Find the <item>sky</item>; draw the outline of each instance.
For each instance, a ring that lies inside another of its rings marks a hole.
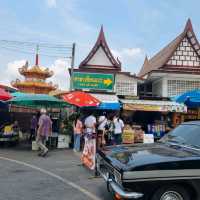
[[[103,25],[106,39],[109,46],[115,57],[119,57],[122,63],[122,70],[138,74],[146,55],[150,58],[183,31],[187,19],[191,18],[197,38],[200,38],[200,19],[199,14],[200,0],[108,0],[36,0],[32,1],[22,0],[0,0],[0,40],[8,40],[25,42],[58,44],[67,45],[76,42],[75,62],[75,66],[78,66],[82,60],[86,57],[95,43],[100,30],[101,25]],[[19,75],[18,70],[27,60],[31,66],[34,64],[35,56],[35,49],[28,54],[22,52],[26,50],[23,46],[19,46],[15,51],[7,49],[0,43],[0,83],[10,84],[11,81],[17,78],[24,79]],[[67,90],[69,86],[69,78],[68,69],[70,65],[69,60],[61,57],[49,57],[40,55],[40,65],[49,68],[54,71],[54,76],[48,80],[59,85],[60,88]]]

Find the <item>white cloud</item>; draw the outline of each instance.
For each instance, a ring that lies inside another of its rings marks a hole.
[[[46,2],[49,8],[55,8],[57,5],[57,1],[55,0],[46,0]]]
[[[70,65],[70,60],[58,59],[54,61],[54,64],[49,67],[54,73],[53,77],[48,80],[52,81],[54,84],[58,84],[59,85],[59,89],[67,90],[69,89],[70,79],[68,69]]]
[[[7,65],[6,69],[1,71],[0,78],[1,76],[0,82],[3,84],[10,85],[11,81],[13,81],[17,79],[18,78],[22,78],[19,73],[18,70],[21,67],[25,64],[26,60],[14,60],[16,61],[9,62]]]
[[[123,48],[120,50],[111,50],[114,56],[119,58],[119,59],[122,63],[122,70],[125,70],[133,73],[137,73],[139,70],[141,66],[139,66],[139,62],[140,64],[144,58],[144,51],[140,48]]]
[[[143,56],[143,52],[141,48],[124,48],[120,50],[112,50],[112,54],[113,53],[115,57],[117,57],[123,61],[125,61],[128,57],[128,59],[132,59],[133,60],[141,56],[142,54]]]

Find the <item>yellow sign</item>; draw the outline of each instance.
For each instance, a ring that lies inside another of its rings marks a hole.
[[[126,110],[134,110],[149,111],[164,111],[162,107],[163,106],[151,105],[146,105],[132,104],[124,104],[123,108]]]
[[[133,129],[124,129],[122,137],[122,140],[124,144],[133,144],[134,142],[134,133]]]

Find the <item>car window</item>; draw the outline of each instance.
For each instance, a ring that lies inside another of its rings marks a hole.
[[[189,145],[191,146],[200,148],[200,126],[197,125],[185,124],[179,126],[165,136],[159,141],[164,142],[172,142],[180,144]]]

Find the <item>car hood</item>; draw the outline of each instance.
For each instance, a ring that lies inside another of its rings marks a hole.
[[[109,148],[105,153],[107,161],[120,170],[126,171],[137,170],[154,170],[162,168],[163,169],[175,168],[179,167],[178,164],[183,162],[184,160],[184,166],[186,161],[196,160],[200,159],[200,154],[198,151],[183,147],[173,144],[155,143],[153,144],[145,144],[129,146],[122,146]]]

